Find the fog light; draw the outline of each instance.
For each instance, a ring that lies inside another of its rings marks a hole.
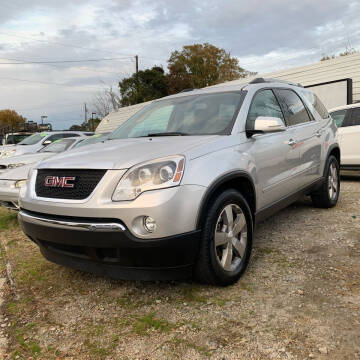
[[[147,216],[143,218],[144,226],[144,227],[146,230],[147,231],[151,233],[151,232],[155,231],[156,227],[156,223],[154,219],[148,216]]]

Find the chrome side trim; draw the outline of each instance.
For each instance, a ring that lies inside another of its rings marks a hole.
[[[104,232],[121,232],[126,230],[125,226],[119,223],[113,223],[115,222],[107,223],[98,223],[69,221],[50,219],[32,215],[23,210],[20,210],[18,215],[19,219],[33,224],[42,225],[50,225],[59,228],[71,230],[101,231]]]

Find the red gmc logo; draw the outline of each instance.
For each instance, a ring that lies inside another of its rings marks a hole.
[[[74,188],[74,184],[73,182],[77,178],[73,177],[64,177],[52,176],[48,176],[45,178],[44,185],[47,187],[53,187],[70,188]]]

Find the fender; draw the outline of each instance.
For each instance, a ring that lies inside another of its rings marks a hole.
[[[235,171],[231,171],[222,175],[215,179],[208,188],[201,202],[198,213],[196,225],[196,229],[201,229],[201,225],[203,220],[206,213],[205,210],[209,203],[212,196],[217,190],[222,185],[227,182],[236,179],[242,179],[246,178],[251,184],[254,196],[254,203],[253,214],[256,210],[256,195],[255,186],[252,178],[246,171],[238,170]],[[249,204],[249,205],[251,209],[251,205]]]

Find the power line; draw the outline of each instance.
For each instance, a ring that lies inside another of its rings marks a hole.
[[[114,71],[96,70],[81,66],[82,67],[77,66],[76,69],[78,70],[85,71],[102,73],[115,74],[119,75],[119,73]],[[44,63],[45,64],[32,64],[35,65],[42,65],[54,67],[56,68],[67,69],[66,67],[57,65]],[[30,61],[25,60],[10,58],[0,58],[3,59],[11,61],[16,61],[28,63]],[[18,63],[11,63],[11,65],[16,64],[20,64]]]
[[[33,37],[12,34],[1,32],[0,31],[0,35],[2,35],[19,38],[28,39],[40,42],[52,44],[65,47],[75,48],[92,51],[96,51],[96,52],[100,51],[115,54],[115,52],[101,49],[83,47],[81,46],[69,44],[65,44],[63,43],[45,40],[37,39]],[[116,52],[117,55],[120,55],[128,57],[132,57],[135,55],[131,54],[124,54],[118,53]]]
[[[18,65],[37,64],[48,64],[67,63],[73,63],[92,62],[111,61],[129,60],[131,58],[129,57],[127,58],[113,58],[93,59],[73,60],[68,60],[48,61],[27,61],[15,63],[0,63],[0,65]],[[21,61],[19,60],[13,60],[16,61]]]
[[[19,38],[28,39],[35,41],[41,42],[65,47],[76,48],[86,50],[100,52],[98,51],[105,52],[111,54],[121,55],[124,56],[133,58],[136,55],[132,54],[127,54],[106,50],[102,49],[90,48],[85,47],[76,45],[60,43],[61,42],[56,42],[47,40],[37,39],[36,38],[22,35],[18,35],[1,32],[0,31],[0,35],[2,35]],[[167,60],[163,59],[149,57],[140,55],[141,58],[159,61],[164,62],[162,61],[167,62]]]
[[[61,86],[74,88],[77,85],[72,85],[57,83],[40,81],[23,79],[14,78],[4,77],[0,77],[0,79],[5,80],[10,80],[23,82],[34,83],[42,84],[47,85]],[[85,85],[85,87],[98,88],[97,86],[93,85]]]

